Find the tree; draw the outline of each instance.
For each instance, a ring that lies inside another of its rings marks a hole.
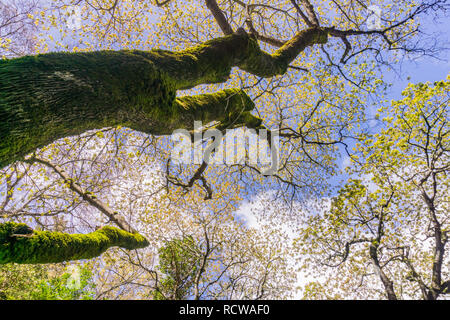
[[[159,249],[159,269],[162,274],[162,278],[159,282],[155,291],[155,300],[164,300],[169,299],[180,300],[187,299],[192,291],[191,291],[195,281],[195,276],[200,266],[201,262],[195,248],[195,244],[192,237],[187,237],[183,239],[175,239],[168,242],[163,247]]]
[[[248,113],[255,106],[244,91],[239,89],[227,89],[213,94],[176,98],[176,90],[188,89],[200,84],[223,82],[228,78],[232,67],[236,66],[257,76],[270,77],[285,73],[289,64],[307,47],[315,44],[326,43],[328,31],[317,26],[301,32],[272,55],[261,51],[255,39],[242,30],[225,37],[214,39],[192,48],[178,52],[155,50],[148,52],[132,51],[81,53],[58,53],[19,58],[2,61],[0,67],[1,116],[3,120],[0,132],[2,167],[57,139],[82,133],[88,130],[120,125],[155,135],[169,134],[178,128],[193,129],[194,119],[206,122],[219,121],[223,127],[245,125],[251,128],[259,127],[262,121]]]
[[[0,5],[0,56],[4,58],[7,57],[9,58],[33,53],[36,43],[35,34],[38,28],[34,22],[33,15],[39,8],[39,3],[35,0],[30,1],[18,0],[4,0]]]
[[[334,276],[336,272],[341,276],[332,281],[327,275],[324,291],[329,297],[342,291],[347,295],[358,287],[358,297],[371,297],[375,294],[393,300],[402,298],[434,300],[449,293],[449,272],[448,233],[449,229],[448,206],[450,157],[449,103],[450,76],[443,81],[408,86],[403,93],[404,99],[392,102],[391,108],[383,108],[378,111],[385,114],[383,131],[369,137],[359,148],[362,155],[358,165],[350,171],[359,175],[360,179],[351,179],[348,183],[331,202],[331,208],[323,214],[310,218],[303,230],[304,251],[318,267]],[[377,287],[376,283],[383,285],[378,289],[371,289],[371,285]]]
[[[41,265],[30,265],[32,266],[13,264],[0,265],[0,297],[2,300],[13,299],[21,299],[26,300],[31,299],[32,294],[36,287],[42,280],[46,280],[47,273],[45,268]]]
[[[185,194],[177,200],[168,198],[167,204],[156,207],[153,212],[147,212],[141,216],[147,227],[145,234],[152,246],[136,251],[128,251],[117,249],[106,252],[97,263],[95,269],[101,271],[96,274],[98,294],[97,298],[116,299],[151,299],[160,298],[175,299],[175,291],[178,286],[178,298],[199,300],[210,299],[277,299],[291,297],[295,282],[295,273],[287,262],[291,248],[281,235],[270,224],[264,228],[258,229],[249,228],[233,216],[233,206],[224,199],[212,199],[206,202],[198,192]],[[159,202],[167,203],[160,198]],[[169,275],[161,270],[169,271]],[[163,261],[165,267],[161,268]]]
[[[65,138],[39,150],[25,162],[14,162],[2,171],[5,194],[1,209],[4,219],[29,219],[47,229],[55,228],[93,230],[96,222],[103,224],[111,222],[124,229],[136,223],[134,229],[145,230],[146,226],[129,211],[121,212],[122,220],[108,206],[110,186],[120,186],[119,174],[140,177],[155,158],[162,163],[167,179],[166,190],[173,192],[169,199],[201,190],[210,198],[222,196],[235,203],[257,188],[283,188],[286,202],[301,196],[327,193],[327,178],[336,174],[340,146],[347,150],[348,139],[362,140],[368,99],[385,88],[378,69],[398,59],[391,52],[406,52],[414,54],[435,54],[438,47],[428,44],[419,29],[418,18],[446,8],[444,0],[415,4],[400,0],[397,7],[388,2],[380,4],[385,10],[380,29],[367,29],[367,5],[360,1],[321,3],[286,1],[275,4],[247,3],[240,1],[169,1],[154,3],[160,8],[156,13],[149,1],[58,1],[38,15],[36,22],[45,31],[56,27],[64,39],[67,29],[59,18],[65,15],[61,11],[71,4],[78,4],[83,22],[81,30],[73,31],[80,43],[70,49],[59,39],[46,39],[42,34],[39,51],[58,48],[75,51],[74,54],[54,53],[16,59],[1,62],[1,87],[12,83],[27,91],[27,95],[0,94],[2,116],[12,119],[10,123],[2,122],[1,136],[11,140],[3,145],[0,160],[6,165],[56,138],[106,126],[113,126],[75,137]],[[118,125],[158,135],[179,127],[191,128],[195,118],[214,122],[222,130],[236,125],[277,127],[287,150],[283,150],[279,170],[273,177],[262,178],[259,168],[243,163],[217,169],[206,165],[174,167],[168,160],[167,139],[141,134]],[[34,67],[34,75],[26,73],[25,77],[56,90],[58,98],[51,105],[64,105],[69,108],[49,111],[62,126],[45,126],[39,120],[11,135],[12,124],[28,119],[41,119],[48,111],[30,118],[29,104],[40,110],[45,101],[31,93],[40,88],[5,75],[20,75],[19,68]],[[178,58],[190,60],[191,54],[206,58],[196,65],[220,71],[184,78],[178,71],[195,71],[183,61],[177,61],[177,71],[163,64]],[[143,102],[149,107],[159,96],[162,106],[179,113],[161,114],[159,108],[152,108],[142,117],[139,108],[129,108],[121,112],[111,112]],[[159,79],[166,92],[154,86],[135,83],[137,75],[147,81]],[[211,85],[191,87],[189,94],[197,94],[196,100],[189,96],[175,98],[176,91],[203,83]],[[210,61],[206,55],[219,46],[229,47],[230,43],[237,45],[217,55]],[[86,62],[86,73],[68,69],[76,60]],[[130,199],[154,200],[152,189],[148,196],[137,195],[129,189]],[[97,80],[108,89],[98,96],[83,88],[99,89]],[[234,112],[244,110],[243,116],[236,112],[225,113],[223,103],[228,97]],[[26,102],[24,113],[18,116],[10,106]],[[110,63],[109,67],[91,63],[99,58]],[[114,209],[126,207],[122,202],[110,200]],[[76,101],[83,103],[80,113],[72,111]],[[205,112],[199,105],[212,104],[216,107]],[[95,49],[116,49],[112,52],[90,52]],[[78,82],[78,77],[92,79],[93,83]],[[66,93],[77,97],[64,104]],[[114,61],[125,61],[134,67],[121,66]],[[155,14],[157,22],[149,21],[149,13]],[[237,186],[224,193],[222,186]],[[57,84],[74,84],[61,90]],[[157,93],[149,98],[147,87]],[[117,49],[135,49],[140,51],[126,52]],[[44,73],[51,70],[53,74],[49,79]],[[228,75],[232,65],[239,68]],[[139,201],[146,209],[152,205]],[[39,63],[48,63],[48,71]],[[149,119],[158,122],[149,127]],[[148,50],[157,47],[171,50]]]
[[[31,299],[36,300],[93,300],[95,296],[95,286],[93,276],[93,272],[86,266],[84,265],[77,270],[77,279],[72,279],[73,275],[72,273],[63,273],[62,275],[55,277],[56,276],[51,277],[46,281],[41,281],[37,287],[31,295]]]

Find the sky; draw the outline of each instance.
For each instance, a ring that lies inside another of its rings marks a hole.
[[[385,80],[393,84],[388,90],[387,99],[392,100],[402,99],[401,92],[406,88],[409,83],[429,82],[433,82],[445,79],[450,72],[450,50],[442,50],[437,58],[427,57],[421,57],[417,59],[405,59],[399,69],[400,75],[393,71],[384,73]],[[261,199],[263,198],[261,194],[255,196],[250,200],[245,200],[235,214],[245,221],[249,227],[258,229],[264,227],[261,221],[261,217],[257,218],[258,211],[264,211],[264,205]],[[439,21],[430,20],[423,23],[428,33],[439,33],[441,37],[441,43],[450,49],[450,16]],[[297,284],[298,288],[295,293],[294,298],[298,299],[302,298],[304,285],[313,280],[320,282],[325,280],[325,278],[315,278],[313,279],[302,272],[298,272],[297,277]],[[295,229],[293,229],[291,221],[286,221],[283,225],[283,228],[294,240],[295,236]],[[349,157],[343,157],[341,167],[350,165]],[[330,199],[327,197],[322,199],[324,203],[329,203]],[[298,262],[291,259],[290,263],[294,265]],[[374,186],[369,183],[369,189]],[[335,182],[340,181],[337,178]],[[278,201],[274,198],[273,201]]]
[[[444,80],[450,72],[450,15],[437,20],[430,17],[425,17],[422,25],[427,35],[432,37],[436,36],[440,43],[440,47],[444,48],[445,50],[440,51],[438,59],[426,56],[413,60],[406,61],[400,66],[399,70],[403,75],[400,77],[392,72],[385,74],[387,81],[394,83],[390,91],[389,97],[393,99],[397,99],[401,97],[401,92],[410,82],[415,83],[423,82],[424,83],[428,81],[432,82],[442,80]]]

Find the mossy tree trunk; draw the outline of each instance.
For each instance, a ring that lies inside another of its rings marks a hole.
[[[177,128],[192,129],[194,120],[229,122],[231,117],[236,125],[258,127],[262,121],[249,113],[255,105],[243,90],[229,89],[210,94],[176,98],[176,90],[191,88],[200,84],[226,82],[233,66],[258,76],[269,77],[285,73],[290,62],[309,45],[327,42],[327,32],[319,28],[311,28],[301,32],[271,55],[262,51],[253,37],[241,29],[235,33],[208,41],[195,47],[178,52],[160,50],[144,51],[103,51],[83,53],[52,53],[0,61],[0,168],[21,159],[27,154],[59,138],[79,134],[91,129],[120,125],[151,134],[158,135],[169,134]]]
[[[261,126],[261,120],[250,113],[255,104],[242,89],[227,89],[215,93],[177,98],[176,91],[204,84],[226,82],[233,67],[238,67],[261,78],[284,74],[295,57],[309,45],[327,42],[327,31],[319,28],[310,28],[300,33],[271,55],[261,51],[255,38],[241,29],[236,32],[179,52],[159,50],[145,51],[103,51],[83,53],[52,53],[0,61],[0,168],[13,163],[36,149],[63,137],[80,134],[88,130],[120,125],[151,134],[158,135],[170,134],[176,129],[193,129],[194,120],[205,122],[218,121],[223,129],[229,125],[256,128]],[[87,195],[79,185],[71,182],[70,187],[84,199],[104,213],[124,231],[109,227],[104,227],[90,234],[71,235],[62,233],[31,230],[28,226],[14,223],[0,224],[0,263],[49,263],[97,257],[111,246],[118,246],[130,249],[142,248],[148,245],[147,240],[136,232],[113,211],[100,201]],[[66,181],[72,181],[61,168],[47,163]],[[35,157],[26,161],[46,162]]]

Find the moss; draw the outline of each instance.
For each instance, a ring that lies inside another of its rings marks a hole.
[[[248,43],[247,52],[243,55],[243,59],[237,64],[240,68],[253,74],[262,77],[272,77],[276,75],[281,75],[285,73],[290,63],[307,47],[316,44],[322,44],[327,42],[328,38],[328,32],[321,28],[309,28],[299,33],[272,54],[269,54],[261,50],[256,39],[250,36],[247,39]]]
[[[215,93],[181,97],[176,99],[176,104],[180,115],[177,126],[189,129],[193,126],[194,120],[198,120],[207,123],[213,121],[219,121],[224,124],[231,123],[239,118],[241,114],[254,108],[254,103],[250,98],[243,90],[235,88],[218,91]]]
[[[152,61],[160,70],[164,70],[174,82],[177,89],[188,89],[200,84],[221,83],[227,80],[233,67],[237,66],[255,75],[263,77],[271,77],[285,73],[289,64],[308,46],[326,43],[328,39],[328,32],[321,28],[309,28],[299,33],[271,55],[260,49],[258,42],[254,37],[241,30],[233,34],[207,41],[199,45],[177,52],[155,49],[149,52],[133,51],[135,54],[139,54]]]
[[[0,224],[0,264],[10,263],[31,264],[54,263],[66,261],[85,259],[90,259],[99,256],[109,248],[116,246],[124,248],[129,250],[147,247],[149,242],[140,234],[134,234],[112,227],[106,226],[88,234],[70,234],[58,232],[41,231],[33,230],[24,224],[12,222],[8,222]]]
[[[129,126],[139,130],[158,131],[170,110],[158,110],[172,105],[175,98],[175,89],[167,76],[156,68],[152,62],[129,51],[101,51],[86,53],[54,53],[0,61],[0,167],[19,159],[26,154],[59,138],[80,134],[88,130],[117,125]]]
[[[154,63],[160,70],[164,70],[167,74],[174,82],[176,89],[188,89],[201,84],[222,83],[228,79],[232,68],[245,52],[247,48],[247,35],[232,34],[227,36],[210,40],[196,46],[178,52],[156,49],[149,51],[135,51],[135,53],[143,56]]]

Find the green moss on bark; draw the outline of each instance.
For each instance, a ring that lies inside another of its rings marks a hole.
[[[70,234],[58,232],[40,231],[33,230],[24,224],[12,222],[8,222],[0,224],[0,264],[10,263],[31,264],[54,263],[66,261],[85,259],[90,259],[99,256],[109,248],[116,246],[131,250],[146,247],[149,243],[142,235],[129,233],[125,231],[112,227],[106,226],[91,233],[87,234]]]
[[[327,42],[328,38],[328,33],[325,29],[319,28],[310,28],[300,32],[272,54],[269,54],[261,50],[256,39],[248,35],[242,35],[247,37],[247,48],[245,53],[236,65],[241,69],[260,77],[272,77],[277,75],[281,75],[285,73],[290,63],[307,47],[316,44],[323,44]]]
[[[233,127],[246,125],[252,128],[256,123],[260,125],[262,120],[250,114],[254,107],[254,103],[246,93],[240,89],[232,88],[234,89],[227,89],[210,94],[204,94],[193,96],[185,96],[176,99],[176,104],[178,108],[184,110],[183,115],[185,116],[179,118],[179,126],[189,130],[193,128],[194,121],[197,120],[206,123],[213,121],[219,121],[224,127]]]
[[[141,129],[142,115],[154,121],[146,123],[146,130],[158,132],[158,127],[152,128],[152,124],[159,124],[159,118],[169,110],[158,110],[157,106],[170,106],[175,98],[175,89],[168,79],[147,59],[127,51],[100,51],[88,53],[54,53],[0,61],[0,167],[8,164],[26,154],[59,138],[80,134],[85,131],[107,126],[124,125]]]

